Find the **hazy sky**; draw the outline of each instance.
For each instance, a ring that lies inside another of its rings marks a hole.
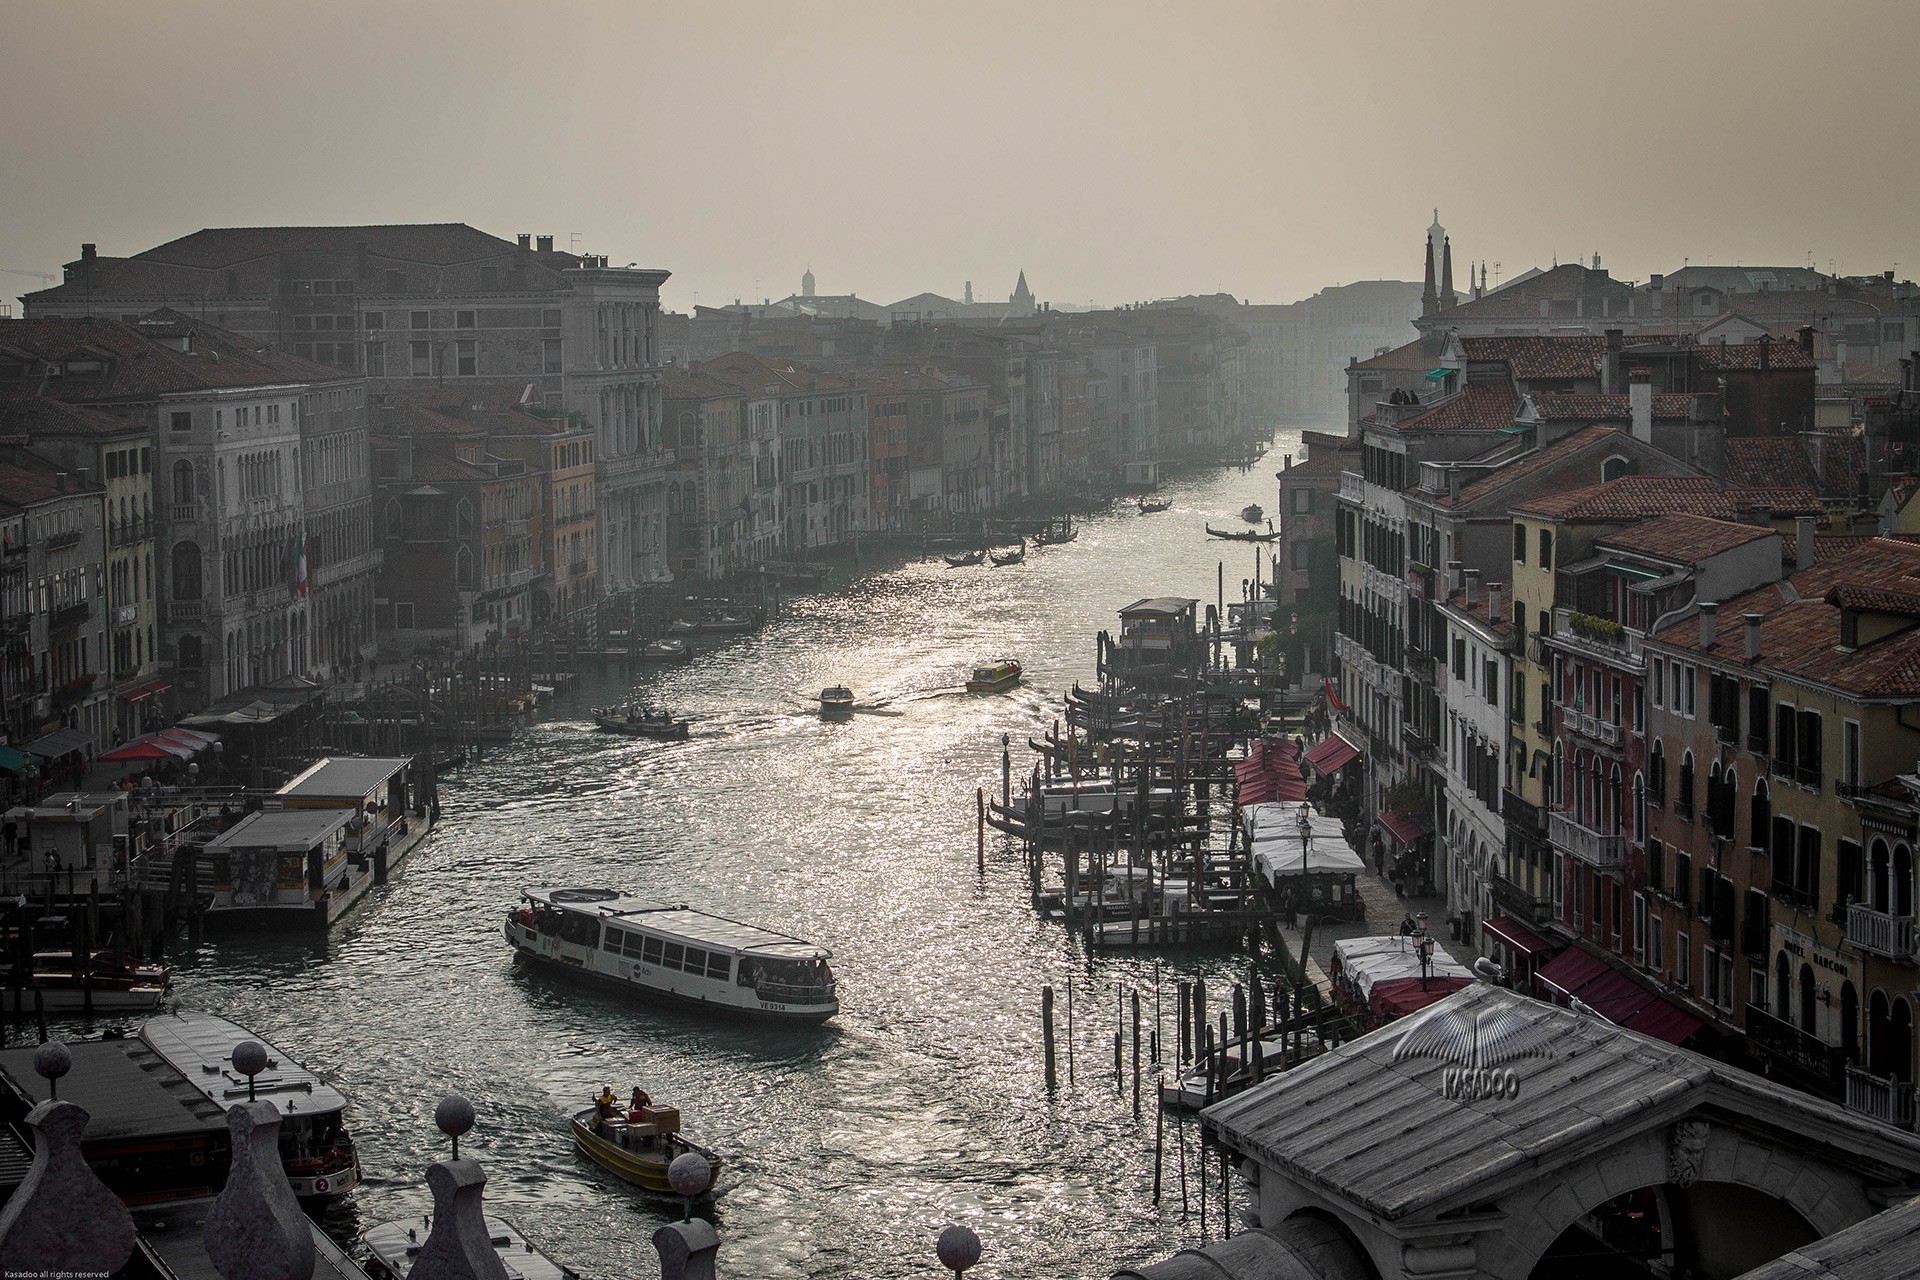
[[[1629,280],[1691,261],[1797,264],[1920,275],[1919,3],[1449,2],[1271,3],[583,3],[0,0],[0,267],[54,271],[91,240],[106,254],[129,254],[207,225],[463,221],[497,234],[554,233],[558,246],[671,269],[670,306],[794,293],[809,262],[822,290],[888,301],[923,289],[1004,298],[1021,267],[1041,300],[1109,303],[1218,288],[1259,301],[1291,301],[1327,284],[1381,276],[1419,279],[1421,235],[1437,205],[1460,259],[1499,261],[1507,273],[1593,253]],[[38,282],[5,274],[0,293],[10,298]]]

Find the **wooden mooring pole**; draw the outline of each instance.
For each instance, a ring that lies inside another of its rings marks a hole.
[[[1054,989],[1049,983],[1042,989],[1042,1012],[1045,1076],[1046,1086],[1050,1095],[1057,1091],[1054,1022]]]

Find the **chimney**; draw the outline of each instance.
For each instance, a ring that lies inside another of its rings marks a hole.
[[[530,250],[531,246],[532,238],[530,233],[521,233],[517,235],[517,244],[519,249],[524,250]]]
[[[1497,620],[1502,617],[1503,594],[1504,584],[1497,582],[1489,582],[1486,586],[1489,617]]]
[[[1717,633],[1717,602],[1702,602],[1699,606],[1699,645],[1702,650],[1709,649],[1714,643]]]
[[[1462,562],[1454,560],[1446,563],[1447,585],[1449,593],[1461,590],[1463,586],[1463,579]]]
[[[1759,365],[1762,370],[1770,370],[1770,348],[1771,342],[1770,335],[1764,332],[1758,337],[1759,350]]]
[[[1290,471],[1294,465],[1291,453],[1283,455],[1283,470]]]
[[[1450,505],[1457,505],[1459,500],[1460,478],[1460,470],[1457,465],[1448,465],[1447,472],[1448,480],[1447,484],[1448,492],[1448,500]]]
[[[1620,328],[1609,328],[1604,331],[1605,349],[1610,352],[1617,352],[1621,350],[1624,344],[1624,331]]]
[[[1648,287],[1649,292],[1660,292],[1663,286],[1664,276],[1662,273],[1652,273],[1649,278]]]
[[[1811,516],[1801,516],[1796,518],[1795,527],[1795,572],[1811,568],[1815,561],[1815,536],[1816,518]]]
[[[1814,348],[1814,327],[1810,325],[1802,325],[1796,331],[1796,337],[1803,352],[1809,356],[1813,356]]]
[[[1628,376],[1629,385],[1628,390],[1632,437],[1650,446],[1653,442],[1653,394],[1651,384],[1651,370],[1644,367],[1631,369]]]
[[[93,243],[81,243],[81,258],[83,263],[91,265],[97,259],[97,246]]]
[[[1479,599],[1480,570],[1469,568],[1464,571],[1465,583],[1465,605],[1470,610],[1477,607]]]
[[[1742,615],[1744,626],[1744,652],[1746,660],[1750,663],[1757,661],[1761,652],[1760,630],[1762,619],[1762,614],[1749,612]]]
[[[549,253],[553,251],[553,245],[554,237],[551,235],[541,235],[536,238],[536,247],[538,252],[545,253]]]
[[[68,473],[64,471],[56,472],[56,484],[57,492],[64,493],[68,491],[68,482],[69,478]]]

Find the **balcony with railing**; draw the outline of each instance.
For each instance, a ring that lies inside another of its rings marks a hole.
[[[198,504],[193,502],[181,503],[176,502],[168,506],[168,519],[172,522],[178,523],[196,521],[199,517],[199,509]]]
[[[78,627],[88,619],[91,613],[90,603],[84,601],[79,601],[53,610],[49,617],[50,632],[59,633],[71,630]]]
[[[1916,963],[1916,947],[1920,942],[1920,931],[1912,914],[1901,916],[1878,910],[1861,903],[1849,903],[1846,908],[1846,939],[1848,944],[1879,955],[1910,964]]]
[[[1562,706],[1562,722],[1569,731],[1608,748],[1618,749],[1622,742],[1622,727],[1597,716]]]
[[[1915,1091],[1912,1082],[1879,1077],[1859,1067],[1848,1065],[1845,1070],[1846,1108],[1882,1123],[1900,1129],[1912,1129],[1915,1121]]]
[[[1751,1043],[1808,1076],[1831,1096],[1840,1096],[1844,1088],[1845,1053],[1839,1046],[1829,1045],[1758,1005],[1747,1004],[1744,1028]]]
[[[1424,761],[1433,759],[1436,749],[1434,742],[1408,727],[1403,727],[1401,737],[1401,748],[1406,759]]]
[[[569,576],[573,578],[582,578],[589,572],[589,562],[583,558],[570,562],[569,569]]]
[[[74,529],[48,535],[45,539],[45,545],[48,552],[52,552],[69,549],[78,546],[82,540],[83,530]]]
[[[205,602],[200,600],[175,600],[168,603],[168,617],[170,622],[196,622],[201,620],[205,613]]]
[[[1581,823],[1568,814],[1555,812],[1550,815],[1549,841],[1577,860],[1597,869],[1607,871],[1620,869],[1624,864],[1624,836],[1602,833]]]
[[[1553,610],[1553,633],[1550,642],[1555,646],[1626,669],[1639,670],[1643,664],[1643,638],[1639,633],[1612,620],[1580,613],[1564,606]]]
[[[1365,480],[1359,472],[1343,471],[1340,475],[1339,495],[1341,499],[1357,503],[1363,503],[1365,498]]]

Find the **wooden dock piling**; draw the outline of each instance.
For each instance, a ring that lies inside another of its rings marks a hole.
[[[1049,1096],[1057,1092],[1057,1081],[1055,1056],[1054,1011],[1054,989],[1049,983],[1042,989],[1042,1012],[1045,1079]]]

